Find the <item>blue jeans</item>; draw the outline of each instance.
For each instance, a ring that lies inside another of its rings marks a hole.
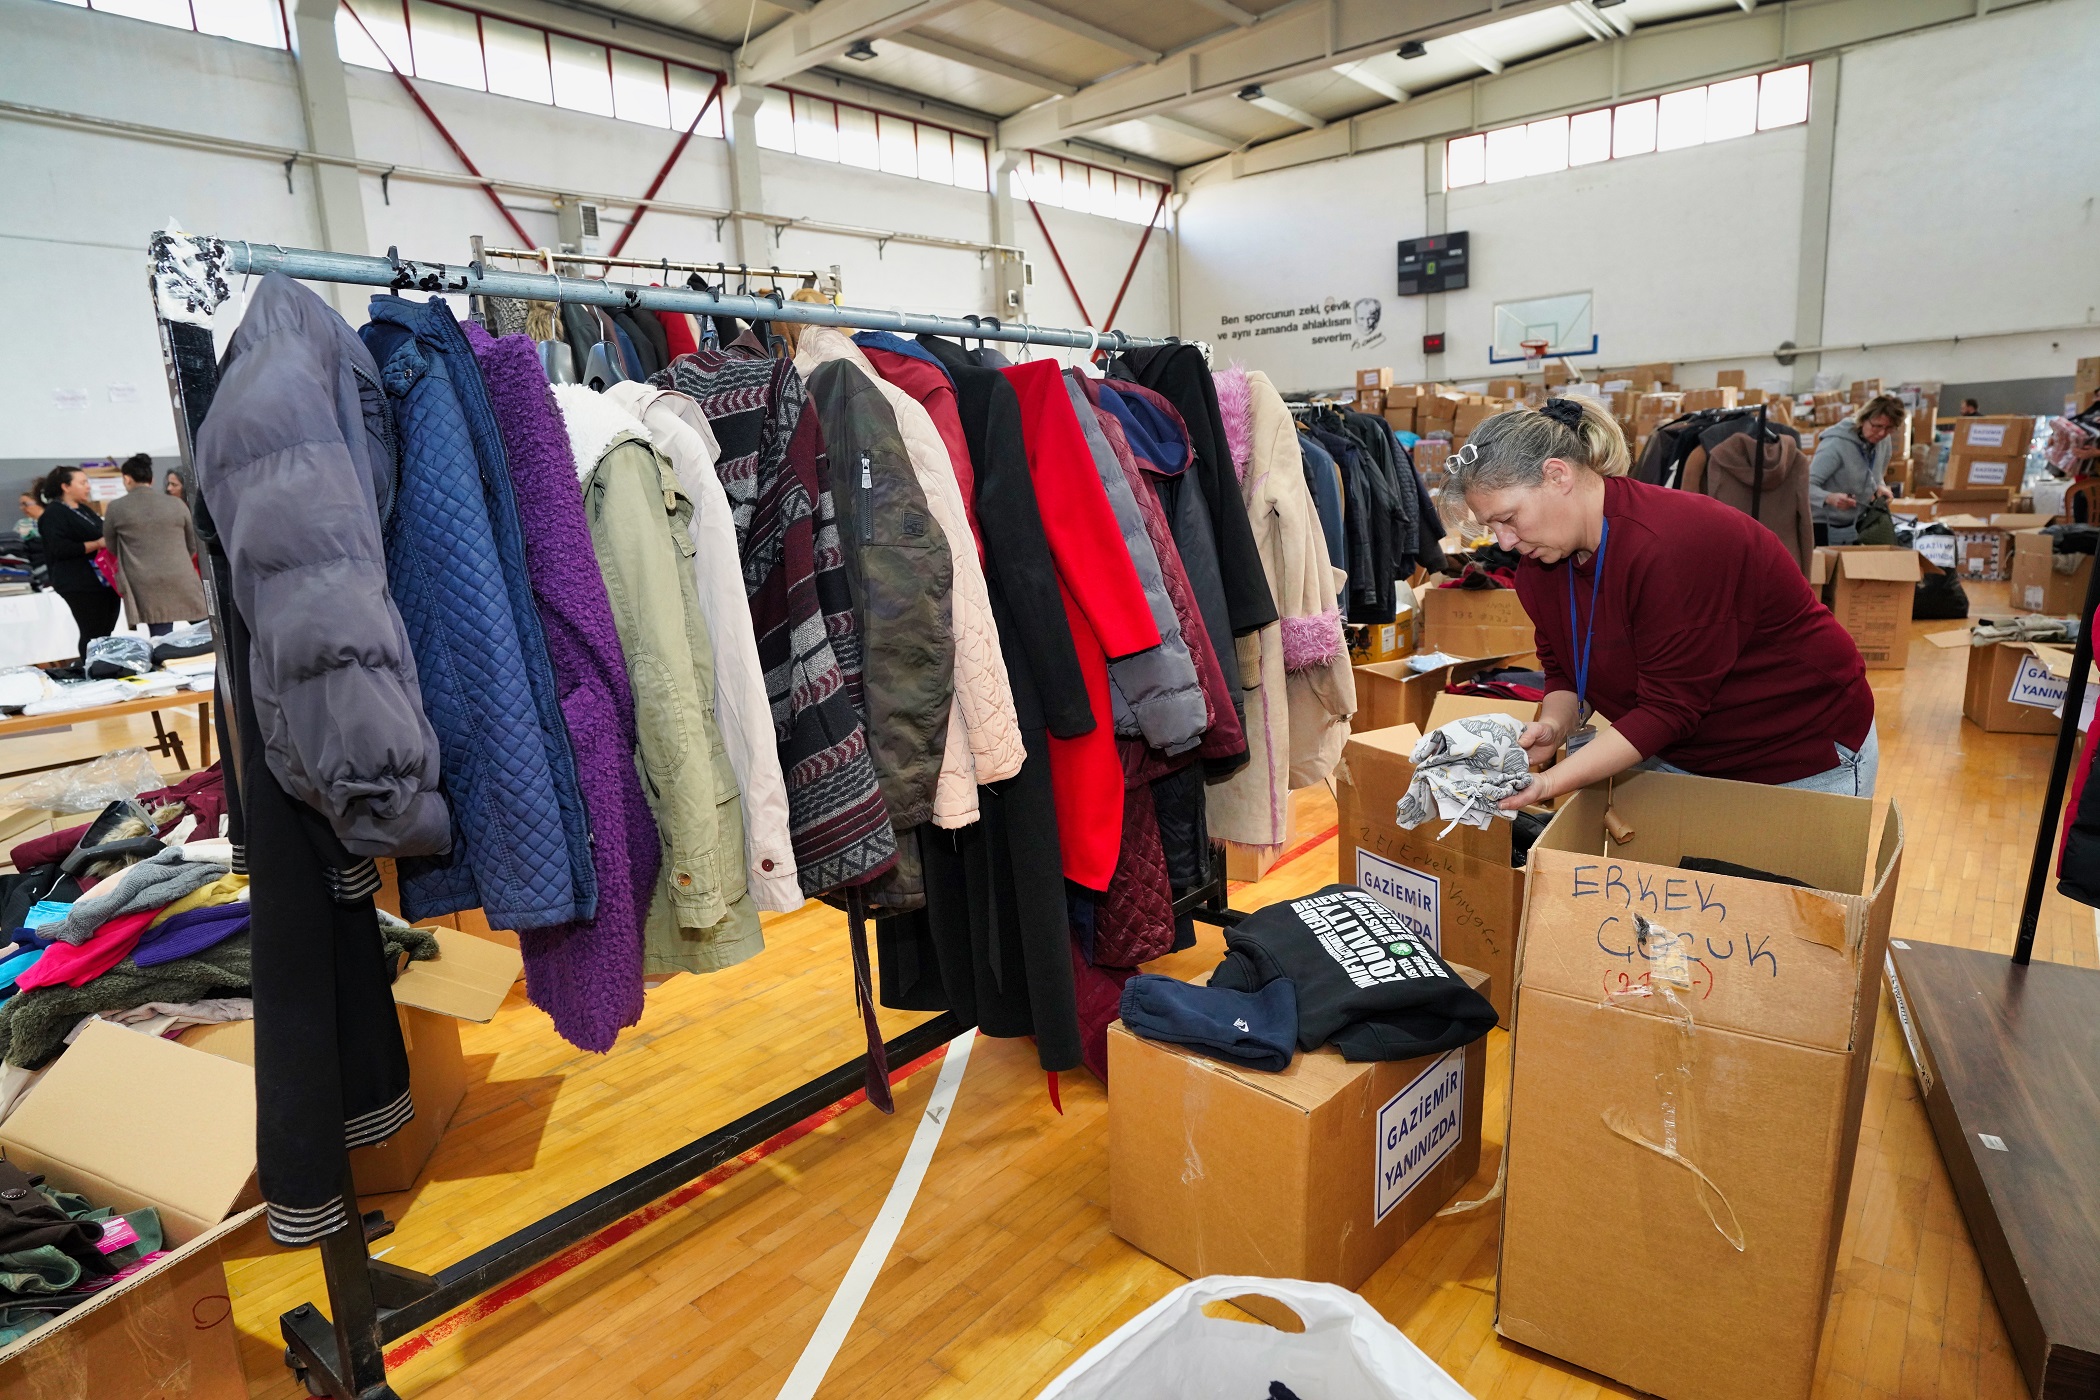
[[[1870,725],[1870,731],[1857,751],[1832,741],[1838,763],[1828,770],[1779,785],[1789,788],[1871,798],[1874,794],[1878,775],[1878,725]],[[1688,776],[1698,776],[1656,758],[1652,758],[1638,767]]]

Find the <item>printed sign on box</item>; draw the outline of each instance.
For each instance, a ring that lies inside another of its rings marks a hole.
[[[2067,693],[2069,679],[2053,675],[2040,659],[2030,654],[2023,657],[2008,697],[2011,703],[2052,710],[2060,709]]]
[[[1439,903],[1440,882],[1438,878],[1396,863],[1358,847],[1356,883],[1404,921],[1412,932],[1441,954]]]
[[[1380,1223],[1463,1138],[1464,1064],[1461,1051],[1449,1051],[1380,1108],[1378,1126],[1375,1219]]]
[[[1948,534],[1929,534],[1917,536],[1916,551],[1930,562],[1943,569],[1953,569],[1956,565],[1956,543],[1953,536]]]
[[[2004,424],[1996,423],[1978,423],[1967,425],[1966,445],[1974,448],[1999,447],[2004,445],[2006,428]]]
[[[2005,484],[2008,465],[2002,461],[1977,461],[1970,464],[1967,476],[1967,484],[1974,487],[1997,486]]]

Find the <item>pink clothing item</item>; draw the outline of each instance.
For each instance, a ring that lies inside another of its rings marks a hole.
[[[131,955],[159,908],[131,912],[104,923],[87,940],[78,945],[57,942],[17,978],[17,986],[23,990],[56,985],[83,986]]]

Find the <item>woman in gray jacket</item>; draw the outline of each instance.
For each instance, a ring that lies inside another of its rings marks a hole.
[[[1883,479],[1894,445],[1892,435],[1906,413],[1901,401],[1885,394],[1870,399],[1848,420],[1828,428],[1819,435],[1811,469],[1810,497],[1817,544],[1840,545],[1858,543],[1858,520],[1863,506],[1893,496]]]

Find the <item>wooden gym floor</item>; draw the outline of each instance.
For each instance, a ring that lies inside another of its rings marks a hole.
[[[504,1397],[774,1396],[795,1364],[890,1187],[936,1079],[930,1062],[900,1084],[894,1119],[857,1103],[633,1218],[391,1350],[393,1385],[408,1400]],[[463,1026],[470,1090],[415,1191],[367,1200],[399,1223],[378,1249],[392,1262],[434,1270],[853,1056],[858,1043],[840,915],[816,905],[767,920],[767,953],[715,978],[682,977],[652,993],[646,1018],[603,1058],[568,1048],[517,992],[489,1026]],[[1028,1044],[979,1039],[925,1184],[819,1395],[826,1397],[1026,1397],[1182,1278],[1109,1233],[1105,1093],[1084,1072],[1063,1077],[1063,1115],[1053,1109]],[[1819,1362],[1818,1396],[2010,1399],[2025,1393],[1919,1101],[1917,1083],[1884,995],[1860,1151]],[[1983,733],[1960,719],[1966,653],[1925,644],[1918,625],[1907,671],[1875,672],[1882,751],[1879,797],[1902,803],[1907,835],[1895,934],[2000,951],[2010,947],[2052,740]],[[1493,1331],[1496,1218],[1489,1212],[1425,1227],[1360,1291],[1476,1396],[1583,1397],[1630,1392],[1498,1338]],[[227,1267],[254,1397],[302,1395],[280,1363],[276,1315],[301,1301],[325,1302],[314,1254],[276,1250],[255,1226],[235,1239]],[[1293,857],[1233,897],[1241,909],[1296,895],[1334,879],[1333,800],[1316,788],[1299,805]],[[2095,914],[2050,892],[2036,956],[2096,967]],[[1494,1179],[1508,1037],[1491,1038],[1480,1193]],[[120,745],[121,725],[32,742],[59,757]],[[1201,925],[1201,946],[1156,968],[1191,977],[1216,963],[1222,939]],[[2003,585],[1971,585],[1972,612],[2004,607]],[[885,1013],[891,1036],[916,1018]]]

